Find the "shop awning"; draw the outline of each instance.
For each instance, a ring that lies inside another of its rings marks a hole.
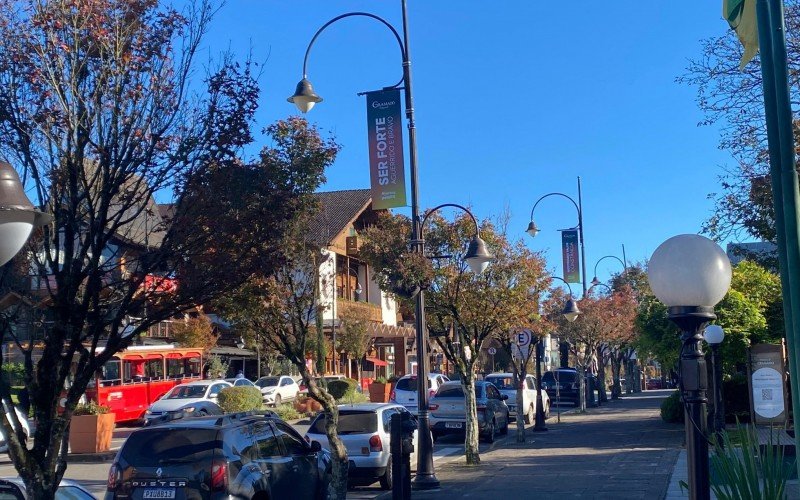
[[[366,361],[372,363],[376,366],[388,366],[387,362],[378,358],[370,357],[366,357]]]

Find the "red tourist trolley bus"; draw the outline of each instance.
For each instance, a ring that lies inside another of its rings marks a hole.
[[[183,383],[202,379],[202,348],[177,348],[172,345],[161,346],[132,346],[111,358],[87,389],[85,398],[110,407],[115,416],[115,422],[140,420],[149,406],[176,385]]]

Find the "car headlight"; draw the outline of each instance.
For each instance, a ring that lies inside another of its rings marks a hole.
[[[190,412],[188,413],[195,411],[195,407],[191,406],[190,407],[186,407],[182,408],[182,411],[186,412]]]
[[[147,416],[152,415],[152,411],[148,408],[145,412],[145,416]]]
[[[271,394],[275,392],[275,388],[268,388],[270,389],[265,389],[264,392],[266,394]]]

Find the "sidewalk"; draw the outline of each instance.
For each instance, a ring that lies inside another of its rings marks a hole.
[[[683,441],[683,427],[662,422],[659,412],[660,403],[672,390],[662,390],[630,395],[597,408],[592,408],[585,414],[564,414],[560,423],[556,423],[554,417],[548,420],[548,432],[536,433],[529,431],[527,444],[509,443],[502,448],[494,448],[482,454],[481,466],[467,466],[462,458],[443,464],[435,469],[442,488],[427,492],[413,492],[413,498],[489,498],[500,495],[505,498],[534,498],[660,499],[665,497],[672,472]]]

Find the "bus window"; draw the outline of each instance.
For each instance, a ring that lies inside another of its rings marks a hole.
[[[197,377],[201,376],[201,359],[198,357],[192,357],[184,360],[185,364],[185,368],[184,372],[186,376]]]
[[[150,359],[146,361],[145,366],[144,372],[144,376],[146,380],[162,380],[164,377],[164,370],[163,361],[162,357],[157,359]]]
[[[182,359],[178,358],[169,358],[166,360],[167,364],[167,374],[168,378],[184,378],[184,364]]]
[[[102,371],[101,384],[103,386],[119,385],[121,383],[120,362],[118,359],[113,359],[105,363]]]

